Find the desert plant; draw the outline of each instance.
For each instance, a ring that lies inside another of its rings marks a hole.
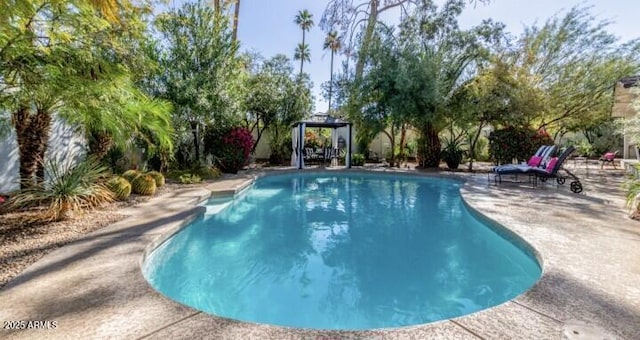
[[[202,179],[216,179],[222,176],[222,174],[221,170],[217,168],[212,166],[201,165],[199,166],[195,166],[191,168],[191,171],[187,172],[192,174],[197,175]]]
[[[634,167],[634,173],[630,177],[624,184],[624,189],[626,189],[626,204],[629,209],[631,217],[635,219],[640,219],[640,177],[638,173],[640,169],[638,166]]]
[[[443,137],[443,147],[441,151],[441,159],[445,161],[448,168],[453,170],[458,168],[462,160],[464,155],[464,151],[462,148],[463,143],[462,135],[456,136],[450,136],[449,138]]]
[[[202,180],[198,175],[192,174],[187,173],[187,174],[180,175],[178,179],[179,183],[184,184],[191,184],[200,183]]]
[[[206,167],[206,169],[198,174],[199,175],[204,179],[216,179],[222,176],[222,171],[219,169],[215,167]]]
[[[357,153],[352,155],[351,164],[353,166],[363,166],[365,162],[365,156],[362,154]]]
[[[135,178],[142,174],[141,172],[137,170],[132,169],[124,172],[122,175],[125,179],[131,183],[132,183]]]
[[[162,173],[161,173],[157,171],[151,171],[147,173],[147,175],[153,177],[156,183],[156,187],[162,187],[165,183],[165,178]]]
[[[149,196],[155,194],[157,188],[155,180],[152,176],[143,174],[136,177],[131,183],[133,192],[137,194],[142,195]]]
[[[216,179],[222,176],[221,170],[215,167],[203,165],[197,165],[199,166],[194,166],[189,169],[185,170],[172,170],[167,173],[167,178],[169,178],[180,182],[180,177],[187,174],[189,178],[192,174],[198,176],[201,180]]]
[[[37,185],[30,185],[11,197],[8,203],[12,209],[19,209],[37,206],[45,206],[44,212],[38,217],[44,220],[58,220],[67,218],[74,212],[97,207],[114,199],[114,195],[108,188],[105,183],[110,173],[109,169],[100,164],[96,159],[88,158],[74,165],[70,162],[64,163],[54,160],[43,163],[47,180]]]
[[[121,201],[125,200],[130,197],[131,191],[131,185],[129,181],[123,177],[119,176],[115,176],[106,183],[107,187],[112,191],[116,199]]]

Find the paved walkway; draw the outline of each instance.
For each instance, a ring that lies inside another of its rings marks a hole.
[[[6,327],[6,321],[56,321],[55,329],[0,330],[0,338],[21,339],[48,338],[116,338],[129,339],[152,338],[270,338],[279,339],[316,338],[363,338],[512,339],[558,339],[564,337],[581,339],[590,334],[603,338],[640,339],[640,223],[627,218],[620,184],[623,178],[621,171],[590,169],[589,178],[583,178],[585,193],[580,195],[571,194],[566,185],[558,187],[549,184],[535,189],[519,184],[488,185],[486,174],[464,176],[469,180],[462,190],[463,198],[474,208],[518,234],[538,250],[544,262],[544,276],[531,290],[515,299],[494,308],[451,320],[425,325],[397,329],[356,332],[303,330],[238,322],[205,314],[171,301],[153,290],[142,276],[140,267],[144,254],[166,235],[203,210],[195,205],[215,191],[228,194],[249,183],[251,176],[232,176],[204,188],[179,190],[123,211],[129,218],[93,233],[46,256],[8,284],[0,293],[0,319]]]

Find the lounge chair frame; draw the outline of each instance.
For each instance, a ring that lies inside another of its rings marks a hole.
[[[601,163],[601,168],[602,170],[606,162],[607,163],[611,164],[614,168],[615,169],[617,169],[615,163],[615,157],[618,156],[619,152],[619,151],[615,150],[617,151],[613,152],[613,157],[610,159],[605,157],[606,154],[602,155],[600,159],[599,160]]]
[[[545,183],[549,178],[555,178],[558,185],[563,185],[567,179],[572,179],[570,186],[570,190],[575,193],[579,193],[583,191],[583,187],[578,177],[568,170],[563,167],[565,160],[575,151],[575,147],[570,146],[559,156],[558,160],[553,169],[550,171],[535,167],[515,167],[511,170],[497,171],[494,177],[494,182],[497,184],[502,182],[502,175],[515,175],[517,180],[517,174],[525,174],[529,175],[529,181],[533,187],[537,187],[538,181]],[[564,174],[561,174],[561,169]]]

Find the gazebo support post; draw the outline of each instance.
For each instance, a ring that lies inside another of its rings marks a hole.
[[[351,161],[352,151],[351,147],[352,135],[352,125],[350,122],[348,125],[348,129],[347,148],[346,161],[346,166],[347,168],[351,168]]]

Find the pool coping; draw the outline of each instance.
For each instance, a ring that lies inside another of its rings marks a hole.
[[[255,172],[240,180],[241,184],[208,190],[194,189],[195,194],[189,194],[188,204],[179,204],[183,219],[179,222],[174,222],[156,232],[149,234],[127,234],[126,224],[132,225],[131,217],[119,223],[113,229],[122,240],[132,237],[142,237],[134,253],[127,255],[136,257],[137,277],[132,280],[121,280],[119,288],[125,290],[135,288],[143,292],[143,298],[161,306],[162,313],[150,308],[151,314],[156,313],[167,320],[144,327],[133,327],[129,330],[115,329],[105,333],[98,333],[92,328],[60,327],[50,333],[39,333],[61,337],[78,336],[127,338],[136,337],[164,337],[168,335],[175,337],[208,337],[213,334],[229,337],[288,337],[327,336],[350,337],[412,337],[467,338],[502,337],[514,333],[526,338],[538,338],[559,337],[561,332],[566,326],[576,324],[572,318],[562,320],[552,313],[542,312],[530,304],[530,299],[524,298],[528,292],[502,304],[456,318],[422,325],[364,331],[340,331],[301,329],[246,323],[208,315],[178,304],[153,291],[144,280],[140,280],[142,263],[150,252],[194,219],[202,215],[205,209],[197,206],[198,202],[209,197],[227,197],[235,195],[248,188],[258,178],[265,176],[300,172],[296,169]],[[461,188],[462,201],[474,212],[487,221],[508,231],[533,249],[543,270],[542,277],[532,289],[536,288],[547,275],[544,257],[522,231],[506,227],[494,213],[485,214],[486,207],[478,203],[477,195],[487,188],[480,187],[478,191],[465,175],[392,170],[387,172],[415,176],[441,177],[454,178],[466,182]],[[19,277],[29,277],[29,272],[38,270],[39,265],[35,265],[0,291],[0,302],[25,307],[15,311],[0,310],[0,319],[7,320],[37,318],[46,320],[46,313],[33,312],[33,306],[40,303],[29,298],[28,292],[19,291],[31,281]],[[133,314],[148,307],[125,303],[121,306],[116,306],[112,312],[119,316]],[[72,244],[50,254],[40,261],[45,265],[57,257],[70,255],[79,244]],[[633,330],[617,333],[615,327],[605,324],[597,324],[596,328],[618,336],[633,334]],[[9,332],[9,337],[26,338],[33,336],[33,331],[27,330],[20,332]],[[97,322],[108,323],[104,315],[86,315]],[[517,322],[505,325],[495,320],[512,321],[512,317],[520,318]],[[100,276],[92,278],[89,284],[100,285]],[[372,173],[377,171],[354,169],[345,171]],[[157,205],[162,205],[161,199],[151,201],[150,206]],[[576,316],[577,324],[590,322]],[[195,326],[199,331],[185,330],[186,326]],[[634,245],[640,245],[640,239],[632,241]],[[634,274],[631,284],[638,281]],[[638,312],[634,304],[631,312]],[[323,170],[330,172],[339,170]],[[102,229],[98,234],[106,232]],[[167,313],[167,309],[175,311]]]

